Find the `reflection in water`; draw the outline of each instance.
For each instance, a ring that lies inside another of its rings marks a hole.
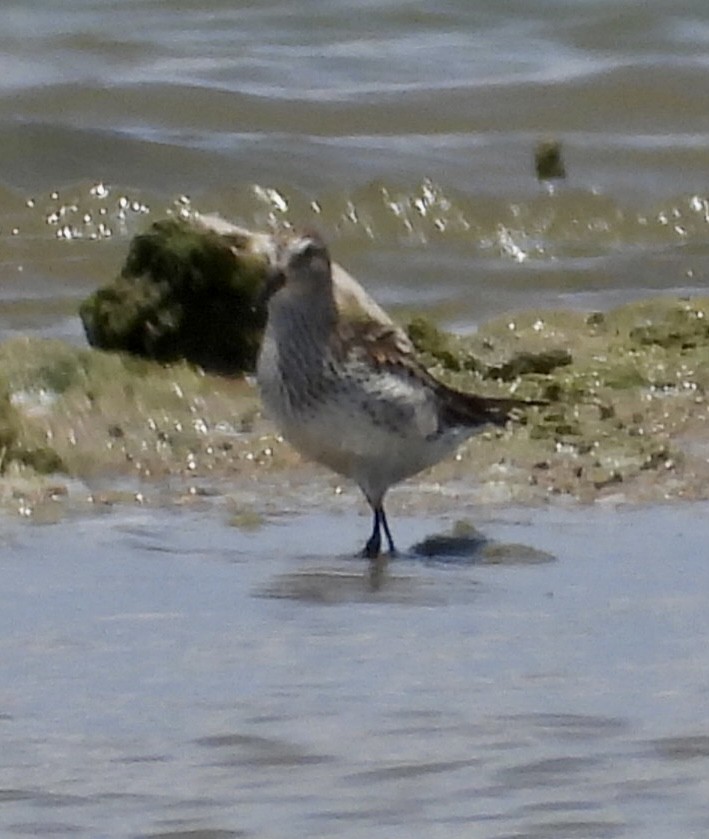
[[[352,573],[337,569],[326,569],[306,568],[302,571],[279,575],[259,591],[259,595],[271,598],[296,600],[312,604],[331,605],[345,603],[368,602],[421,603],[433,604],[440,601],[440,597],[425,580],[390,573],[389,561],[385,558],[370,561],[362,559],[362,573]]]
[[[409,551],[399,552],[393,557],[384,554],[370,562],[358,557],[334,560],[331,568],[325,568],[301,556],[302,566],[298,571],[279,575],[259,591],[260,595],[272,598],[300,600],[309,603],[332,604],[350,602],[384,602],[432,604],[441,603],[444,596],[439,586],[433,586],[432,580],[418,573],[422,559],[427,566],[506,565],[532,565],[550,562],[555,559],[550,553],[522,544],[500,542],[487,537],[466,522],[456,522],[450,534],[439,534],[428,536],[413,545]],[[472,592],[476,584],[474,580],[468,580],[463,588],[458,585],[457,597],[465,590]],[[361,572],[351,572],[352,562],[360,564]]]
[[[369,587],[372,592],[379,592],[385,583],[386,579],[386,574],[388,566],[388,558],[385,556],[380,556],[369,561],[368,566],[368,575]]]

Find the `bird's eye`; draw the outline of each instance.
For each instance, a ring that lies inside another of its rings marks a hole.
[[[297,265],[311,265],[318,256],[319,254],[319,250],[315,244],[309,243],[293,255],[292,260],[292,264]]]
[[[305,260],[309,260],[313,258],[317,253],[317,248],[313,243],[309,243],[300,253],[300,257]]]

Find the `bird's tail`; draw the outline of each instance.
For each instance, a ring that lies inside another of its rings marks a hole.
[[[506,397],[491,397],[469,394],[442,385],[439,394],[442,400],[442,418],[445,423],[454,425],[471,426],[490,424],[502,426],[521,412],[529,408],[546,406],[548,402],[541,400],[524,400]]]

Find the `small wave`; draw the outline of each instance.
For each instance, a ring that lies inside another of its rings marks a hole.
[[[334,191],[313,196],[298,190],[257,184],[217,198],[219,209],[260,227],[319,226],[330,236],[343,241],[373,240],[386,244],[448,243],[504,257],[516,262],[574,257],[591,257],[626,248],[660,248],[693,242],[705,242],[709,226],[709,199],[701,194],[671,196],[651,206],[627,206],[612,196],[593,190],[561,189],[513,199],[471,195],[426,179],[408,187],[378,182],[350,191]]]
[[[669,246],[706,243],[709,226],[709,197],[699,193],[669,196],[651,206],[631,206],[597,190],[571,189],[542,190],[535,196],[506,197],[476,196],[424,179],[408,186],[377,181],[353,190],[335,190],[313,194],[297,188],[251,183],[207,192],[192,198],[181,194],[168,201],[149,190],[117,187],[99,178],[24,197],[19,191],[0,187],[0,236],[43,235],[68,239],[100,239],[118,235],[132,235],[146,223],[143,219],[175,214],[189,217],[192,211],[216,212],[257,229],[315,226],[340,244],[375,241],[385,245],[419,245],[447,243],[519,262],[565,258],[590,258],[618,250],[640,248],[662,249]]]

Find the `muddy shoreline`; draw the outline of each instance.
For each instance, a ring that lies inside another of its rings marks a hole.
[[[467,338],[438,331],[433,324],[417,319],[407,328],[432,372],[460,388],[484,393],[548,399],[549,407],[533,410],[504,430],[485,432],[472,439],[455,457],[391,493],[392,508],[432,511],[453,497],[476,504],[649,503],[709,498],[709,440],[706,395],[709,384],[709,299],[653,299],[590,315],[572,311],[529,311],[492,321]],[[210,503],[210,498],[233,499],[235,521],[249,527],[269,507],[315,503],[356,495],[333,475],[302,461],[261,414],[256,388],[250,378],[216,376],[184,363],[168,365],[37,338],[20,338],[0,344],[2,467],[0,498],[6,511],[49,521],[67,512],[126,503]]]

